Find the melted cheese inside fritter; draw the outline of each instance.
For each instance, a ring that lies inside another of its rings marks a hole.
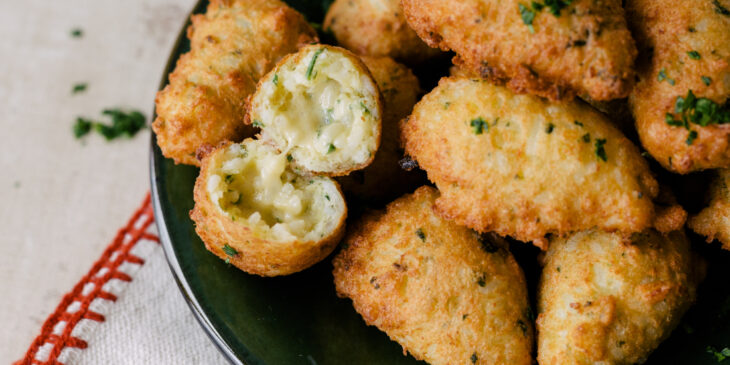
[[[325,177],[305,177],[297,174],[289,168],[288,156],[259,141],[248,140],[240,144],[232,144],[216,156],[208,177],[206,188],[210,198],[224,214],[235,220],[241,219],[264,239],[281,242],[299,239],[306,241],[315,241],[330,234],[336,227],[345,208],[344,201],[334,181]]]
[[[317,45],[308,47],[298,54],[289,58],[263,79],[253,99],[251,120],[255,126],[261,127],[264,139],[270,139],[281,149],[291,154],[296,165],[313,172],[325,172],[339,175],[340,171],[358,167],[369,162],[377,149],[379,141],[381,114],[378,89],[371,77],[361,66],[354,63],[352,57],[337,49]]]

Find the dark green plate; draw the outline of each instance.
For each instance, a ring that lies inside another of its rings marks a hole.
[[[152,192],[157,224],[165,253],[179,287],[193,312],[209,336],[231,363],[279,365],[302,364],[423,364],[404,354],[399,346],[375,328],[366,326],[349,301],[335,297],[330,258],[302,273],[280,278],[263,278],[246,274],[225,263],[207,251],[196,234],[188,213],[193,206],[193,184],[199,170],[193,167],[177,165],[162,156],[153,136],[151,143],[150,168]],[[715,364],[715,358],[706,351],[707,346],[722,348],[730,345],[730,285],[726,284],[730,276],[730,254],[705,244],[695,237],[697,247],[710,262],[708,280],[701,286],[699,303],[691,310],[680,327],[650,358],[649,364]],[[533,290],[538,272],[534,250],[525,245],[514,245],[515,254],[525,269]],[[330,1],[326,0],[288,1],[295,8],[303,12],[311,21],[320,22]],[[165,70],[161,87],[165,85],[178,57],[190,47],[182,29]],[[444,66],[426,66],[417,72],[427,84],[437,79]],[[192,12],[197,13],[204,11],[207,1],[201,1]],[[677,184],[691,184],[694,180],[683,180]]]

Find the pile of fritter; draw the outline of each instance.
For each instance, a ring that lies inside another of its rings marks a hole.
[[[305,17],[278,0],[213,0],[204,15],[195,15],[188,33],[192,50],[181,57],[167,87],[158,93],[154,129],[162,154],[178,163],[200,166],[191,214],[198,235],[212,253],[250,274],[276,276],[297,273],[328,257],[342,243],[333,260],[336,294],[350,299],[367,324],[378,327],[414,357],[432,364],[628,364],[642,363],[672,331],[693,302],[706,270],[704,261],[692,249],[685,226],[730,250],[730,1],[606,0],[505,1],[487,0],[335,0],[325,18],[323,31],[332,32],[338,45],[323,45]],[[684,210],[664,177],[711,170],[716,179],[708,190],[707,206],[698,212]],[[509,248],[527,243],[539,247],[541,271],[533,308],[524,273]],[[434,88],[420,81],[408,67],[426,70],[453,51],[452,71],[431,69],[443,77]]]

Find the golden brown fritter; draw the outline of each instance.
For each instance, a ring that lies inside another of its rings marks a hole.
[[[539,1],[535,2],[515,0],[502,1],[492,0],[401,0],[408,24],[431,46],[455,51],[458,56],[455,62],[477,74],[495,81],[504,82],[516,92],[535,94],[555,100],[571,97],[575,94],[586,94],[595,100],[608,100],[627,96],[633,83],[633,64],[636,54],[635,46],[627,27],[620,1],[575,0],[564,6],[565,2],[557,1],[548,6]]]
[[[433,187],[420,187],[414,194],[405,196],[388,205],[387,211],[364,217],[357,228],[348,233],[345,246],[334,260],[334,277],[338,295],[351,298],[356,309],[368,324],[377,326],[416,358],[424,360],[433,365],[448,364],[531,364],[533,340],[532,318],[524,275],[506,246],[486,239],[481,242],[479,236],[471,230],[442,219],[433,213],[433,205],[438,193]]]
[[[295,167],[312,173],[333,176],[343,176],[366,167],[371,164],[379,147],[383,114],[383,101],[378,86],[367,67],[358,56],[343,48],[318,44],[307,46],[281,60],[259,83],[256,91],[250,98],[246,123],[260,126],[262,139],[269,141],[281,151],[288,154]]]
[[[317,40],[315,31],[311,28],[302,15],[277,0],[212,0],[205,15],[194,15],[187,34],[191,44],[191,51],[181,57],[169,79],[169,84],[157,95],[156,104],[157,117],[152,126],[157,136],[157,142],[166,157],[174,159],[176,163],[199,165],[195,155],[198,148],[205,144],[215,145],[224,140],[239,141],[255,132],[253,128],[243,123],[246,99],[255,89],[256,83],[280,58],[296,50],[303,45]]]
[[[324,29],[332,31],[340,45],[360,55],[376,57],[387,56],[409,64],[418,64],[442,52],[436,48],[432,48],[425,44],[408,25],[405,20],[399,0],[336,0],[328,10],[324,23]]]
[[[719,169],[710,190],[710,200],[709,205],[698,214],[689,220],[688,225],[692,230],[707,237],[708,243],[716,239],[722,243],[723,249],[730,250],[730,193],[727,188],[730,183],[730,170],[724,169]]]
[[[411,112],[421,93],[418,80],[408,68],[387,57],[362,57],[363,61],[369,69],[379,87],[384,100],[381,139],[380,147],[372,163],[365,169],[337,179],[345,193],[370,203],[385,203],[407,192],[411,192],[418,186],[422,185],[425,180],[422,175],[416,171],[406,171],[399,167],[399,160],[403,158],[403,151],[400,145],[400,132],[397,123]]]
[[[682,230],[665,235],[649,230],[626,239],[621,235],[591,230],[577,233],[565,238],[551,238],[538,290],[538,361],[541,365],[598,364],[641,364],[648,356],[674,329],[684,313],[695,300],[697,285],[704,275],[704,265],[690,250],[690,244]]]
[[[208,250],[246,272],[263,276],[286,275],[303,270],[325,258],[339,242],[343,235],[347,210],[343,196],[336,182],[328,177],[303,176],[293,171],[285,155],[260,140],[247,139],[240,144],[224,143],[203,155],[201,170],[194,187],[195,206],[190,215],[196,225],[196,231]]]
[[[730,167],[730,123],[730,104],[728,100],[730,90],[730,1],[724,0],[682,1],[658,0],[632,0],[625,3],[629,23],[635,34],[641,53],[637,66],[639,81],[629,97],[641,142],[649,153],[668,170],[681,173],[720,167]]]
[[[416,160],[443,194],[435,203],[442,216],[481,232],[493,232],[543,246],[546,233],[565,234],[594,227],[626,233],[641,231],[650,226],[655,216],[652,200],[658,193],[658,185],[636,147],[628,140],[601,114],[583,103],[569,102],[554,104],[532,95],[517,95],[507,89],[482,80],[461,78],[445,78],[415,106],[413,114],[400,124],[406,153]]]

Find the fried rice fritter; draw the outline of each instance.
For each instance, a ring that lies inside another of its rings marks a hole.
[[[652,156],[668,170],[682,174],[699,170],[730,167],[730,64],[730,0],[682,1],[658,0],[631,0],[626,2],[627,17],[641,51],[637,66],[639,81],[629,97],[639,136],[643,145]]]
[[[340,45],[358,54],[365,56],[378,57],[387,56],[409,64],[417,64],[441,53],[439,49],[430,47],[407,25],[399,0],[336,0],[328,10],[323,27],[332,32]]]
[[[432,187],[421,187],[412,194],[402,197],[388,205],[387,211],[364,217],[357,228],[349,232],[343,249],[334,260],[334,277],[338,295],[352,299],[355,308],[369,325],[377,326],[416,358],[424,360],[433,365],[450,364],[531,364],[533,343],[532,312],[529,306],[524,275],[504,243],[481,238],[473,231],[442,219],[432,211],[438,192]]]
[[[658,195],[658,185],[637,148],[616,129],[603,115],[583,103],[569,102],[555,104],[531,95],[517,95],[506,88],[481,80],[456,77],[442,79],[437,87],[417,104],[409,118],[400,123],[406,151],[427,173],[429,179],[437,185],[442,195],[436,202],[436,209],[442,216],[481,232],[491,232],[544,246],[544,236],[549,233],[561,235],[594,227],[627,234],[644,230],[652,225],[655,218],[653,199]]]
[[[727,187],[730,183],[730,170],[724,169],[719,169],[710,190],[710,201],[708,206],[688,221],[688,225],[693,231],[706,237],[708,242],[710,242],[716,239],[722,243],[722,248],[726,250],[730,250],[730,192]]]
[[[243,123],[247,97],[255,90],[257,81],[274,66],[278,60],[302,46],[317,40],[316,34],[302,15],[277,0],[212,0],[205,14],[192,16],[192,25],[187,29],[192,51],[181,56],[174,71],[169,75],[169,84],[156,96],[156,111],[157,117],[152,126],[163,154],[177,163],[200,166],[196,156],[197,149],[206,144],[215,145],[224,140],[239,141],[253,135],[255,129]]]
[[[431,46],[455,51],[458,56],[454,62],[485,78],[505,83],[518,93],[530,93],[556,100],[571,97],[576,94],[585,94],[598,101],[626,97],[632,87],[634,74],[633,65],[637,50],[627,26],[620,0],[597,1],[585,0],[547,2],[510,0],[506,1],[488,0],[401,0],[408,24]]]
[[[247,139],[239,144],[227,142],[203,152],[202,166],[194,188],[195,206],[190,215],[194,222],[196,231],[208,250],[240,269],[249,273],[264,276],[286,275],[303,270],[325,258],[337,245],[343,236],[347,211],[344,198],[337,183],[329,177],[305,176],[294,171],[286,156],[261,140]]]
[[[551,239],[538,289],[538,361],[540,365],[589,364],[632,364],[643,363],[649,355],[672,331],[695,299],[697,286],[704,275],[704,264],[690,251],[690,243],[682,230],[663,235],[651,230],[635,234],[629,239],[617,234],[591,230],[577,233],[565,238]]]

